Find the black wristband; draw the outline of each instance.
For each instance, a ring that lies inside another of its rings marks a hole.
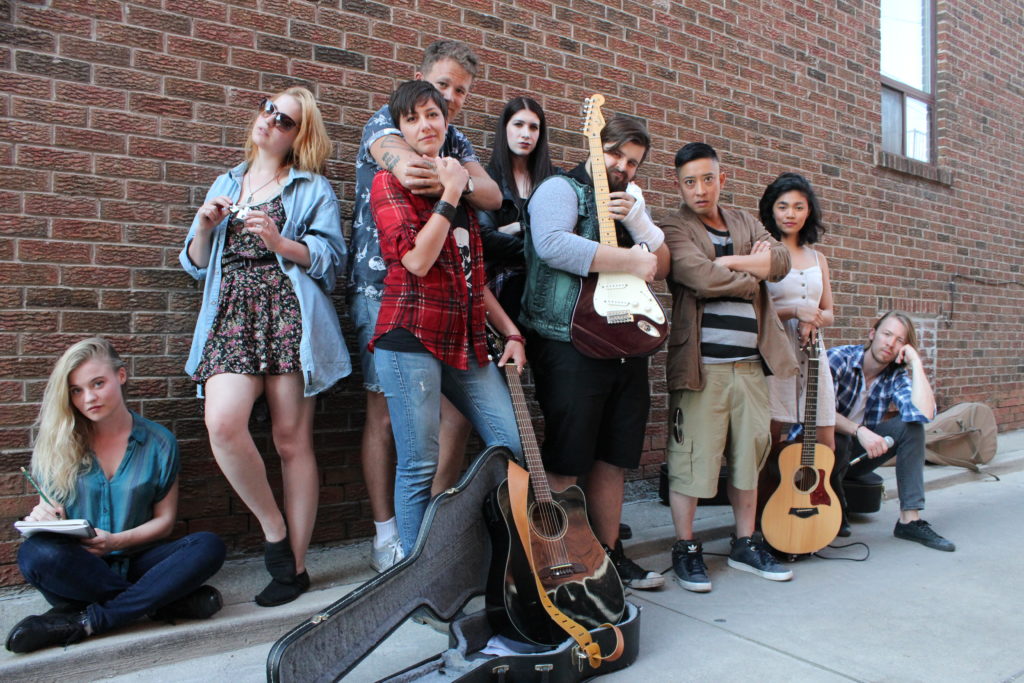
[[[439,200],[435,205],[433,209],[433,213],[440,215],[445,218],[452,224],[456,214],[456,206],[453,205],[443,200]]]

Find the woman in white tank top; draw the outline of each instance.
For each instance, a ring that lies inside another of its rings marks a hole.
[[[776,311],[790,335],[800,368],[798,375],[787,378],[768,377],[773,434],[785,441],[784,424],[803,423],[807,370],[807,355],[802,349],[824,327],[831,325],[834,319],[832,297],[827,260],[809,245],[816,243],[825,229],[820,221],[820,211],[816,197],[809,182],[797,173],[783,173],[767,187],[759,203],[759,214],[763,225],[772,236],[786,245],[790,253],[792,266],[786,277],[779,282],[767,284]],[[833,384],[826,353],[822,352],[819,357],[818,405],[817,416],[817,442],[834,449],[835,401]]]

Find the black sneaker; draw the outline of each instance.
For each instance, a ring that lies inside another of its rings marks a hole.
[[[209,619],[223,607],[223,601],[220,592],[212,586],[204,585],[183,597],[159,608],[148,615],[153,621],[174,621],[180,619]]]
[[[696,541],[688,540],[679,540],[672,546],[672,563],[676,581],[684,589],[695,592],[709,592],[712,588],[702,554],[702,544]]]
[[[648,590],[662,587],[665,581],[664,576],[652,571],[645,570],[625,555],[622,546],[621,539],[616,544],[614,549],[604,546],[604,547],[617,571],[624,587],[642,590]]]
[[[751,572],[769,580],[778,581],[789,581],[794,573],[790,570],[784,569],[768,550],[748,536],[732,539],[730,555],[728,561],[728,566],[744,571]]]
[[[26,617],[13,627],[6,640],[6,649],[15,653],[28,653],[48,646],[73,644],[83,640],[87,634],[88,619],[85,612],[71,613],[59,613],[49,612],[45,614]]]
[[[955,551],[955,544],[936,533],[925,520],[919,519],[906,524],[897,521],[894,531],[894,536],[901,539],[914,541],[933,549],[950,552]]]

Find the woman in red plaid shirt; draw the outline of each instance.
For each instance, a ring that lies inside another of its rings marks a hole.
[[[433,84],[421,80],[403,83],[392,95],[388,105],[395,125],[412,148],[435,165],[443,191],[440,200],[409,192],[388,169],[375,176],[371,191],[371,208],[386,266],[385,288],[374,338],[370,344],[391,417],[397,452],[395,508],[404,554],[411,553],[430,495],[431,483],[437,467],[440,400],[442,393],[469,419],[487,446],[504,445],[519,457],[522,452],[511,401],[498,369],[488,360],[484,329],[486,318],[508,341],[497,366],[510,361],[521,369],[525,361],[524,339],[486,285],[483,256],[476,215],[460,198],[473,190],[467,172],[456,159],[437,157],[447,132],[447,103]]]

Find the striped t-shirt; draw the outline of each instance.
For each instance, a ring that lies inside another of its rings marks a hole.
[[[702,319],[701,356],[703,364],[717,364],[756,359],[760,356],[757,347],[757,336],[758,328],[755,310],[751,301],[729,297],[705,299]],[[730,234],[726,231],[719,231],[705,225],[715,250],[716,257],[733,254],[733,244]]]

